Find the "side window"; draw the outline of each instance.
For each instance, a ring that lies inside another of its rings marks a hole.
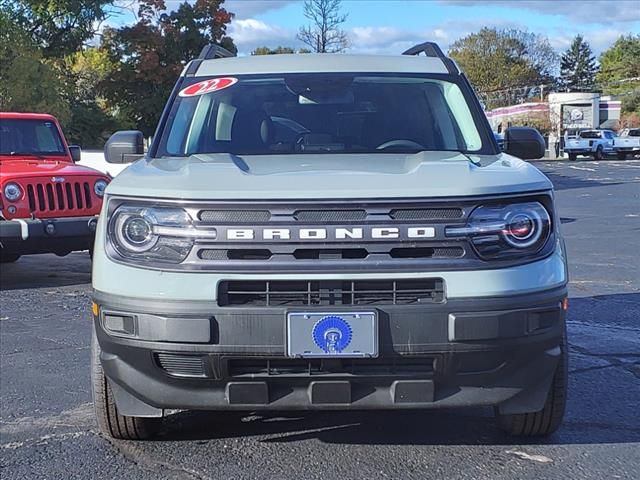
[[[181,101],[172,120],[172,126],[167,139],[167,151],[171,154],[183,154],[184,152],[185,142],[187,138],[187,132],[190,126],[193,113],[197,104],[193,98]]]

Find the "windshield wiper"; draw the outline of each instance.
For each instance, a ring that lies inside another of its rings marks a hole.
[[[12,151],[8,153],[11,156],[31,156],[35,157],[39,159],[43,159],[46,157],[43,155],[38,153],[30,152],[18,152]]]

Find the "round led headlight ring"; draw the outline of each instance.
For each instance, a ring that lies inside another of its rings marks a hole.
[[[530,247],[540,240],[544,230],[543,225],[543,220],[536,210],[528,210],[515,213],[515,214],[506,220],[507,225],[503,233],[504,240],[510,245],[517,248],[526,248]]]
[[[123,214],[117,220],[115,227],[116,240],[120,247],[129,252],[136,253],[142,253],[151,249],[156,244],[158,237],[153,232],[153,225],[146,217],[139,215],[129,215]]]
[[[18,184],[14,183],[8,183],[4,188],[3,192],[5,197],[8,201],[16,201],[20,199],[22,195],[22,189]]]

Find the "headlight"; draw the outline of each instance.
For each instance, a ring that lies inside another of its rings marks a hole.
[[[522,257],[538,253],[546,244],[551,234],[551,219],[550,215],[543,205],[538,202],[529,202],[506,205],[490,206],[482,206],[475,209],[471,214],[467,225],[463,227],[446,227],[446,237],[468,237],[480,256],[485,259],[490,259],[510,257]]]
[[[9,183],[5,185],[3,192],[6,199],[13,202],[19,200],[22,196],[23,193],[21,188],[18,184],[14,183]]]
[[[137,263],[168,263],[175,264],[183,262],[189,254],[198,236],[209,238],[215,238],[215,231],[209,230],[200,232],[194,228],[190,217],[186,211],[180,208],[134,206],[122,205],[113,212],[109,221],[107,230],[109,243],[119,256]]]
[[[104,195],[105,190],[107,186],[107,181],[100,179],[102,180],[97,180],[94,185],[94,190],[95,194],[99,197],[103,197]]]

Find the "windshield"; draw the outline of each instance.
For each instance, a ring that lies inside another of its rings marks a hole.
[[[47,120],[29,119],[8,119],[4,118],[0,120],[0,155],[28,155],[39,156],[46,155],[61,156],[65,155],[65,148],[55,123]]]
[[[193,80],[190,85],[184,86],[175,99],[155,156],[186,156],[202,153],[223,153],[259,155],[321,153],[383,153],[402,152],[413,153],[426,150],[445,151],[478,152],[483,149],[483,142],[463,92],[455,83],[434,78],[379,75],[327,74],[297,74],[293,75],[245,76]]]

